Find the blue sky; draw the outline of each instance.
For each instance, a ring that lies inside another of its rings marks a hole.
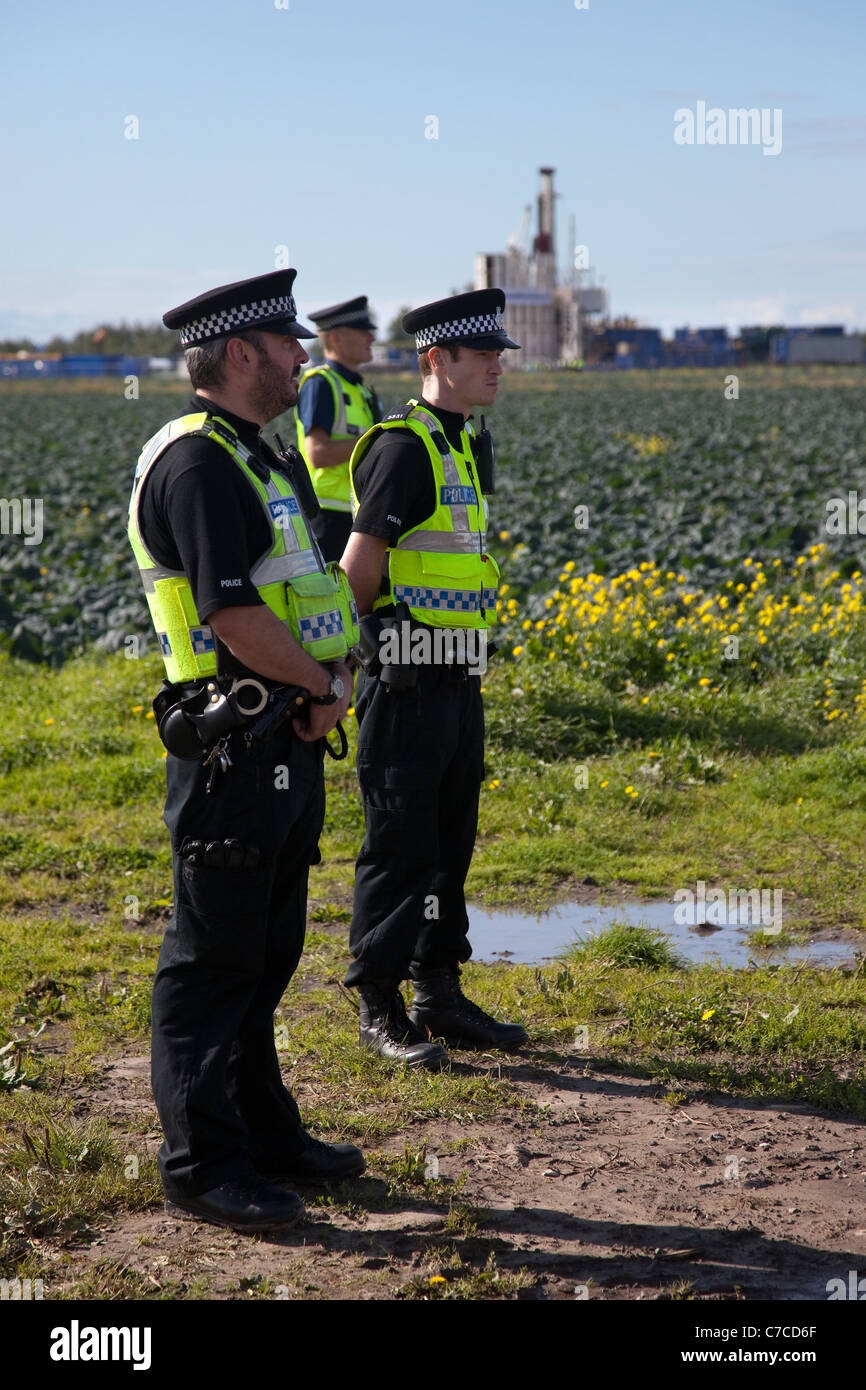
[[[0,228],[0,337],[26,332],[38,339],[121,318],[156,321],[164,310],[214,285],[274,269],[275,247],[288,245],[301,312],[365,291],[384,323],[401,303],[423,304],[471,281],[475,251],[500,251],[536,195],[539,165],[556,167],[558,250],[564,264],[569,212],[611,297],[611,310],[657,326],[834,321],[866,329],[866,3],[857,0],[592,0],[580,11],[572,0],[444,0],[419,5],[387,0],[235,0],[144,0],[143,4],[9,0],[0,19],[5,125],[1,168],[7,204]],[[775,157],[754,145],[676,145],[673,112],[700,102],[719,107],[780,108],[783,146]],[[124,138],[129,115],[139,122],[138,140]],[[438,140],[424,138],[430,115],[438,119]]]

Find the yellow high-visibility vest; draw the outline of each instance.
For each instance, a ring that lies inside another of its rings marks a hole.
[[[374,423],[373,392],[362,383],[351,383],[327,363],[304,371],[300,381],[300,387],[315,375],[323,376],[330,385],[334,399],[334,419],[330,434],[331,441],[347,440],[347,445],[353,445]],[[351,512],[351,496],[349,476],[349,449],[345,462],[325,468],[313,467],[306,455],[304,428],[298,411],[296,421],[298,446],[306,461],[315,491],[322,507],[329,510]]]
[[[359,504],[354,482],[355,469],[381,431],[408,427],[422,442],[428,453],[436,491],[436,507],[429,517],[405,533],[386,552],[388,571],[388,592],[377,596],[373,610],[405,601],[413,618],[430,626],[486,629],[494,624],[499,571],[496,561],[486,553],[487,503],[480,488],[471,442],[471,427],[467,423],[461,431],[459,449],[450,445],[436,416],[413,400],[405,411],[389,417],[373,427],[357,444],[350,461],[353,515],[357,515]]]
[[[341,658],[358,639],[357,611],[346,575],[335,562],[322,568],[306,520],[289,482],[282,473],[270,468],[267,482],[260,478],[247,462],[253,457],[230,424],[219,416],[201,412],[173,419],[146,443],[138,460],[129,507],[128,536],[135,554],[168,678],[172,683],[216,675],[215,639],[211,628],[200,621],[187,575],[162,566],[146,548],[140,530],[139,507],[144,479],[167,448],[178,439],[196,435],[214,440],[230,454],[260,500],[271,531],[271,544],[250,569],[250,578],[261,598],[311,656],[323,661]]]

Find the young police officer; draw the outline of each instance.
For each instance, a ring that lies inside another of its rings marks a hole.
[[[340,1179],[363,1171],[363,1154],[352,1145],[325,1145],[306,1134],[295,1101],[283,1084],[274,1042],[273,1013],[299,960],[304,940],[308,867],[315,861],[324,811],[323,738],[346,712],[352,681],[343,659],[357,632],[345,576],[322,565],[289,474],[260,436],[260,428],[296,402],[299,369],[308,356],[298,339],[314,336],[296,320],[292,269],[214,289],[165,314],[166,327],[179,329],[195,394],[186,415],[171,421],[143,447],[130,500],[129,531],[166,667],[167,680],[154,705],[168,750],[165,818],[173,848],[175,907],[161,950],[153,993],[152,1080],[165,1138],[158,1160],[169,1212],[251,1231],[295,1221],[304,1212],[299,1197],[276,1183]],[[291,686],[310,693],[305,707],[291,704]]]
[[[309,368],[301,377],[297,416],[298,446],[306,458],[321,511],[312,524],[325,559],[340,560],[351,530],[351,499],[349,477],[349,458],[358,439],[381,418],[381,408],[375,390],[366,386],[356,368],[369,361],[376,328],[369,312],[366,295],[321,310],[310,316],[317,327],[325,358],[324,365]]]
[[[354,959],[345,981],[360,990],[361,1046],[410,1066],[441,1067],[448,1057],[432,1036],[463,1047],[519,1047],[527,1035],[521,1026],[496,1021],[463,996],[458,966],[471,956],[463,888],[474,845],[483,762],[483,716],[478,664],[437,662],[434,654],[426,664],[361,676],[355,705],[360,724],[357,764],[365,811],[366,835],[357,864],[350,946]],[[485,551],[486,510],[468,418],[473,406],[491,406],[497,393],[502,349],[516,347],[503,328],[504,294],[494,288],[452,297],[412,311],[403,318],[404,331],[415,334],[424,395],[374,428],[357,444],[350,465],[357,512],[343,559],[361,614],[372,614],[381,655],[390,620],[410,632],[412,650],[443,651],[441,628],[479,640],[494,618],[498,568]],[[398,985],[411,974],[415,1002],[408,1017]]]

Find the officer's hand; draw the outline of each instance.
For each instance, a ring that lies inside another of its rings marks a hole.
[[[302,715],[293,718],[292,723],[299,738],[303,741],[313,742],[325,736],[344,718],[353,698],[353,675],[343,663],[335,663],[334,674],[340,676],[344,685],[344,696],[332,704],[323,705],[310,702]]]

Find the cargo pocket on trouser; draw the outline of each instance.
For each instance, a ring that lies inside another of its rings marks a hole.
[[[177,942],[174,964],[194,964],[220,971],[233,971],[255,974],[261,969],[265,951],[271,874],[267,869],[227,869],[182,863],[179,897],[176,916]]]
[[[358,773],[363,799],[366,829],[364,852],[377,858],[388,857],[397,867],[400,863],[429,864],[437,862],[439,851],[438,813],[438,788],[434,779],[425,780],[418,768],[389,764],[372,766],[360,764]]]

